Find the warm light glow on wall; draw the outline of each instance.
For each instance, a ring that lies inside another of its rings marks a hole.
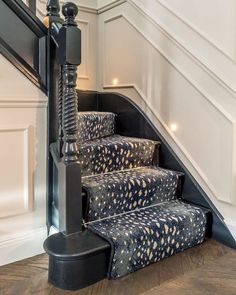
[[[172,123],[170,126],[171,131],[175,132],[176,130],[177,132],[178,127],[176,123]]]
[[[112,84],[114,85],[117,85],[118,84],[118,80],[119,79],[115,78],[112,80]]]

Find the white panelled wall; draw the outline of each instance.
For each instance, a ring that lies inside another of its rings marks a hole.
[[[111,0],[112,7],[98,15],[98,43],[99,47],[98,56],[98,90],[103,91],[116,91],[127,95],[140,106],[165,137],[170,145],[192,174],[224,217],[231,231],[236,239],[236,63],[236,1],[210,0],[205,1],[185,0],[129,0],[127,1],[116,1],[116,7]],[[101,4],[107,5],[107,1],[97,1]]]
[[[0,75],[0,161],[0,260],[0,265],[8,263],[41,253],[43,250],[43,242],[47,234],[45,218],[46,198],[46,137],[47,131],[46,127],[47,113],[47,97],[24,76],[10,63],[2,56],[0,55],[1,70]]]
[[[0,62],[1,66],[0,77],[0,178],[0,265],[9,263],[39,254],[43,252],[43,243],[47,236],[46,221],[46,174],[47,152],[47,97],[7,60],[0,54]],[[85,0],[80,2],[80,12],[77,19],[80,28],[82,32],[82,63],[78,72],[78,84],[81,89],[96,89],[97,81],[96,75],[97,59],[97,0]],[[38,0],[37,15],[41,20],[46,14],[46,1]]]
[[[155,125],[163,134],[170,145],[195,178],[224,217],[229,228],[236,238],[236,27],[236,1],[210,0],[205,1],[185,0],[73,0],[78,4],[80,11],[77,17],[78,24],[82,32],[82,62],[78,72],[78,88],[105,91],[114,91],[125,94],[140,106]],[[42,246],[46,233],[46,127],[47,99],[40,91],[6,60],[0,55],[1,68],[0,79],[0,146],[1,150],[0,185],[0,265],[37,254],[43,251]],[[46,0],[38,0],[37,15],[42,19],[45,14]]]

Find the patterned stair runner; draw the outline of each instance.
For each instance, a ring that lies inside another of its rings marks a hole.
[[[94,232],[109,241],[112,247],[110,262],[108,273],[108,278],[117,278],[137,270],[150,264],[203,242],[205,235],[206,221],[206,217],[202,210],[193,206],[175,200],[146,208],[109,218],[89,224],[88,227]]]
[[[118,278],[174,254],[203,242],[206,228],[206,216],[202,209],[183,202],[181,197],[183,174],[179,172],[171,171],[156,166],[159,152],[160,143],[152,140],[122,136],[114,134],[115,126],[115,115],[111,113],[91,112],[78,113],[79,129],[79,159],[82,169],[82,179],[83,189],[86,193],[86,199],[85,226],[95,233],[107,240],[112,248],[108,273],[108,278]]]
[[[153,158],[154,150],[159,143],[151,140],[113,135],[115,136],[106,137],[88,141],[80,145],[79,146],[79,160],[82,166],[82,172],[83,176],[109,172],[127,169],[130,169],[143,166],[151,166],[153,162]]]
[[[89,204],[88,203],[87,220],[85,221],[90,221],[118,214],[121,212],[125,212],[158,203],[169,201],[175,199],[180,191],[181,181],[183,174],[178,172],[167,170],[159,167],[149,166],[147,167],[142,167],[134,169],[85,177],[83,179],[83,188],[87,191]]]
[[[79,142],[84,142],[95,139],[113,135],[114,134],[115,122],[115,115],[112,113],[102,112],[104,113],[98,112],[78,112],[78,138]]]

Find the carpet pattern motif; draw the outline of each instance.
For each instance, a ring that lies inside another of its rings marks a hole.
[[[89,195],[89,201],[87,217],[86,221],[90,221],[115,215],[121,212],[125,212],[163,202],[169,201],[175,199],[177,196],[178,189],[181,184],[181,178],[183,174],[178,172],[167,170],[159,167],[149,166],[147,167],[142,167],[135,169],[104,174],[97,175],[92,177],[85,177],[83,180],[83,185]]]
[[[117,278],[132,272],[179,252],[192,247],[203,242],[205,234],[206,218],[201,210],[180,201],[175,200],[151,207],[118,216],[89,224],[88,227],[102,237],[109,241],[112,246],[111,261],[108,273],[108,278]]]
[[[113,135],[114,134],[115,118],[115,114],[111,113],[103,112],[105,113],[97,112],[79,112],[78,115],[78,140],[80,143],[95,139]]]
[[[142,139],[115,135],[85,142],[79,146],[79,161],[82,167],[82,175],[84,176],[109,172],[122,170],[135,168],[144,166],[148,166],[152,165],[153,161],[153,157],[154,151],[158,142]]]
[[[116,279],[179,252],[203,242],[205,237],[206,225],[206,215],[202,209],[186,203],[182,199],[183,173],[158,167],[159,151],[161,147],[160,142],[148,139],[129,137],[114,134],[115,126],[115,115],[110,113],[88,112],[90,113],[78,113],[79,127],[79,160],[82,170],[82,180],[83,188],[86,193],[85,206],[85,226],[109,242],[112,248],[108,273],[108,278]]]

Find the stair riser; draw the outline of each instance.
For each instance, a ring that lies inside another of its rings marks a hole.
[[[137,171],[127,172],[124,175],[120,173],[109,175],[105,182],[103,180],[100,176],[96,177],[88,178],[83,181],[83,188],[87,191],[88,205],[86,221],[91,221],[111,216],[156,204],[170,201],[176,198],[181,190],[182,176],[181,174],[170,172],[172,171],[163,170],[153,167],[153,169],[137,169]]]
[[[112,247],[111,262],[108,274],[109,278],[117,278],[133,272],[150,264],[192,247],[203,242],[205,235],[205,231],[207,219],[206,216],[202,210],[181,202],[173,201],[165,204],[145,209],[121,216],[89,224],[88,228],[110,242]]]
[[[113,135],[114,134],[115,124],[115,114],[111,113],[97,113],[89,112],[87,113],[78,113],[78,142],[81,143],[95,139]]]
[[[100,144],[102,145],[97,144],[95,145],[87,144],[80,146],[79,161],[81,164],[82,172],[82,176],[92,175],[96,174],[107,173],[109,172],[135,168],[145,166],[149,166],[153,164],[154,160],[154,152],[157,147],[153,142],[147,142],[144,146],[143,142],[139,143],[122,144]],[[156,157],[155,160],[156,163]]]

